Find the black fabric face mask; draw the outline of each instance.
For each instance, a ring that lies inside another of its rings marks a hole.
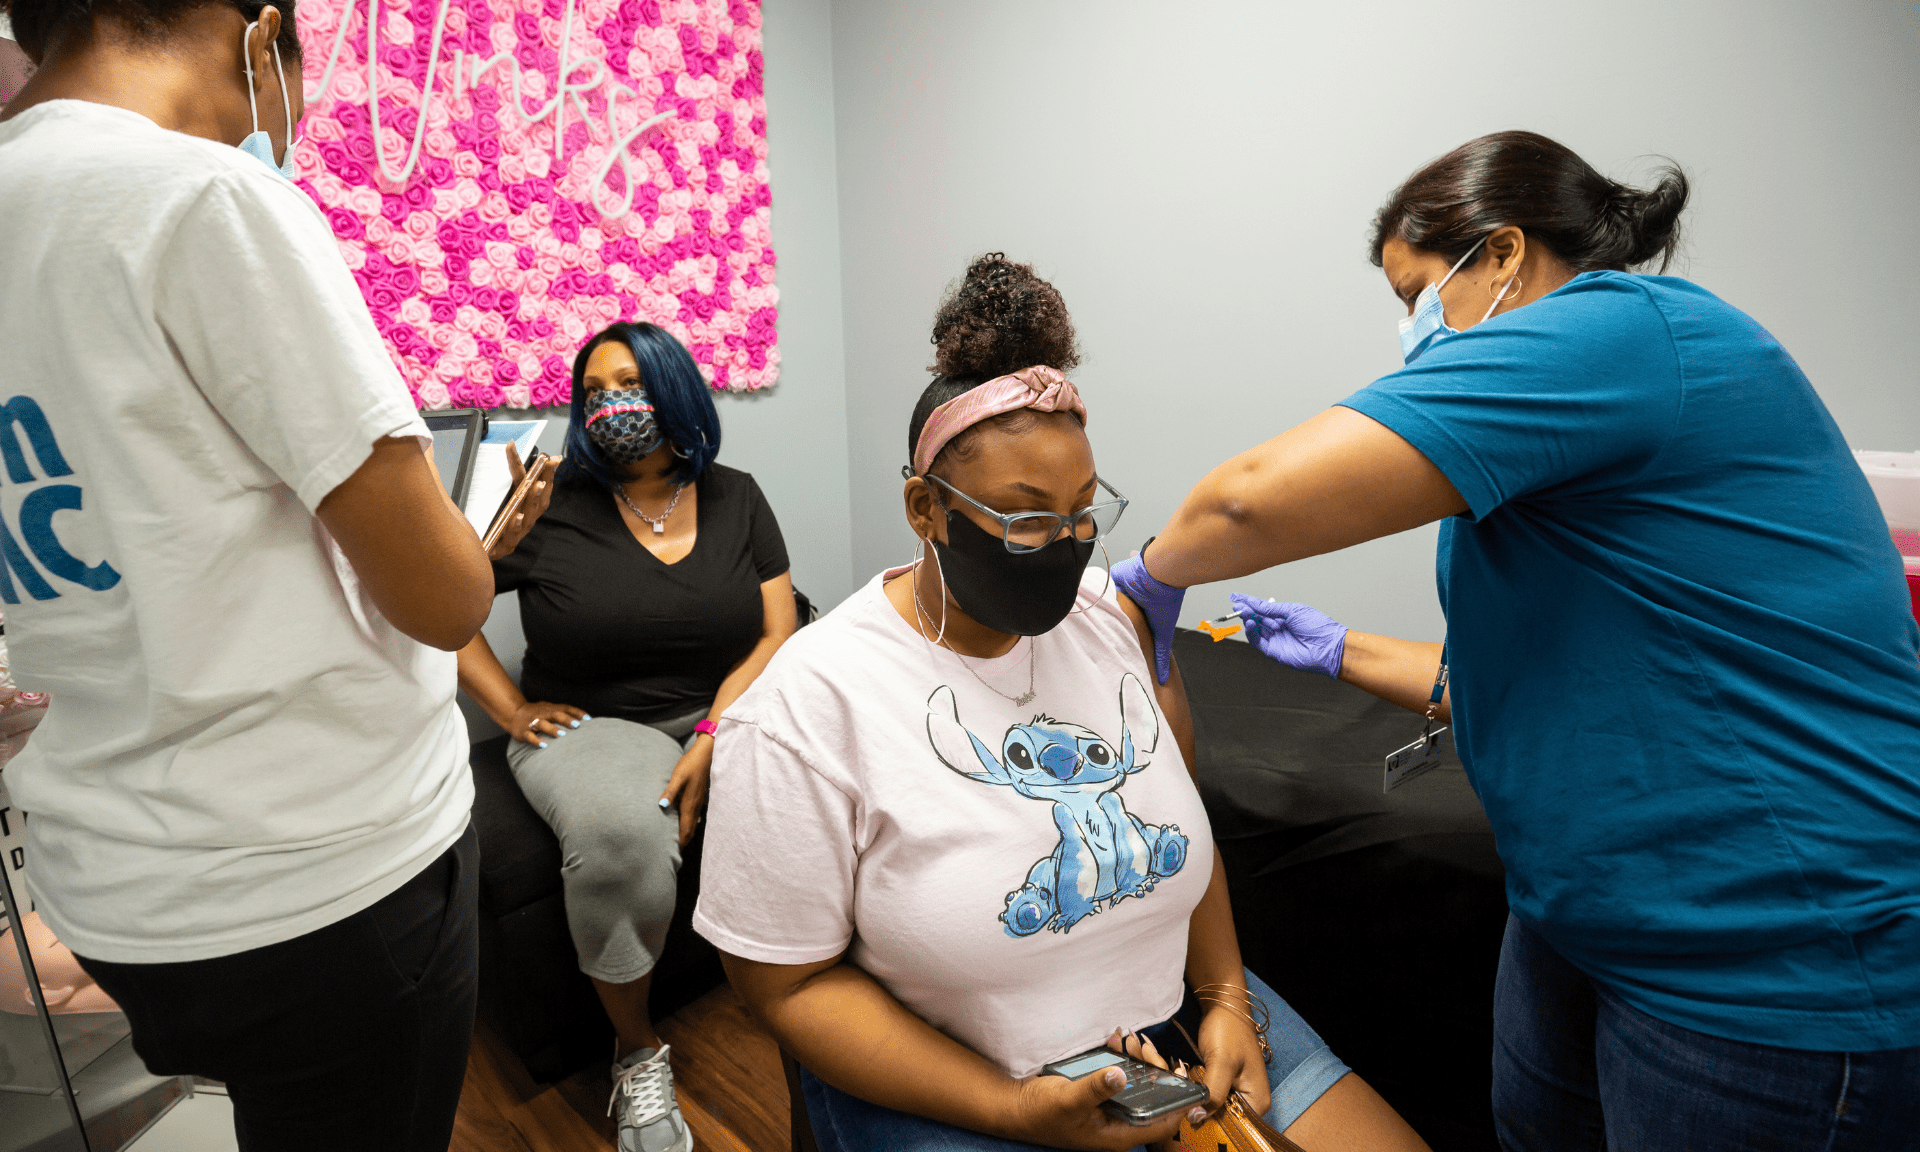
[[[998,632],[1034,637],[1050,631],[1068,616],[1075,603],[1079,582],[1095,547],[1095,541],[1079,541],[1069,536],[1028,553],[1009,553],[1002,538],[981,528],[965,515],[951,509],[947,513],[948,544],[932,541],[942,578],[962,610],[980,624]]]

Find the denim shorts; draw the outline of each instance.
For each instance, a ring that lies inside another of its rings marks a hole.
[[[892,1152],[1007,1152],[1045,1147],[1002,1139],[875,1105],[835,1089],[802,1068],[801,1081],[809,1117],[820,1152],[870,1152],[880,1148]],[[1273,1101],[1264,1119],[1281,1132],[1349,1071],[1307,1023],[1251,971],[1245,972],[1248,989],[1265,1003],[1269,1016],[1267,1039],[1274,1055],[1267,1072]],[[1194,1059],[1170,1021],[1142,1030],[1168,1058]],[[1190,997],[1177,1016],[1191,1033],[1197,1023],[1198,1007]]]

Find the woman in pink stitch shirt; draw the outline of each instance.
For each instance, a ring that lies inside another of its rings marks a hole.
[[[1157,689],[1143,653],[1144,627],[1086,563],[1126,503],[1096,475],[1079,394],[1061,373],[1078,363],[1070,321],[1057,293],[1029,269],[994,253],[976,261],[935,322],[939,375],[922,395],[910,429],[906,516],[933,562],[887,572],[786,645],[722,721],[697,929],[722,948],[731,981],[801,1064],[808,1111],[822,1149],[1126,1148],[1173,1135],[1181,1115],[1133,1128],[1098,1107],[1119,1088],[1098,1074],[1075,1080],[1036,1075],[1044,1065],[1106,1042],[1152,1058],[1180,1043],[1176,1013],[1195,1038],[1214,1107],[1234,1089],[1304,1148],[1422,1149],[1420,1138],[1270,989],[1243,968],[1205,812],[1190,775],[1191,729],[1179,679]]]

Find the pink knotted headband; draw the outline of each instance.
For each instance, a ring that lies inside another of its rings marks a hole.
[[[1041,364],[988,381],[937,407],[929,416],[920,433],[913,460],[914,474],[922,476],[945,445],[967,428],[994,416],[1027,407],[1041,412],[1070,411],[1077,415],[1084,426],[1088,413],[1075,386],[1056,369]]]

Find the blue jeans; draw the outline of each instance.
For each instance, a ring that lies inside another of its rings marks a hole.
[[[1510,915],[1503,944],[1494,1002],[1493,1107],[1500,1144],[1508,1152],[1583,1152],[1606,1149],[1639,1152],[1857,1152],[1920,1148],[1920,1048],[1851,1053],[1794,1050],[1719,1038],[1662,1021],[1636,1009],[1568,963],[1539,935]]]
[[[1043,1147],[1006,1140],[875,1105],[831,1087],[802,1068],[801,1081],[809,1117],[820,1152],[1012,1152]],[[1349,1070],[1321,1039],[1272,989],[1249,971],[1245,973],[1248,989],[1265,1003],[1271,1016],[1267,1038],[1274,1055],[1267,1072],[1273,1100],[1265,1120],[1282,1131]],[[1143,1030],[1163,1053],[1189,1054],[1170,1022]],[[1194,1032],[1191,997],[1177,1018]]]

